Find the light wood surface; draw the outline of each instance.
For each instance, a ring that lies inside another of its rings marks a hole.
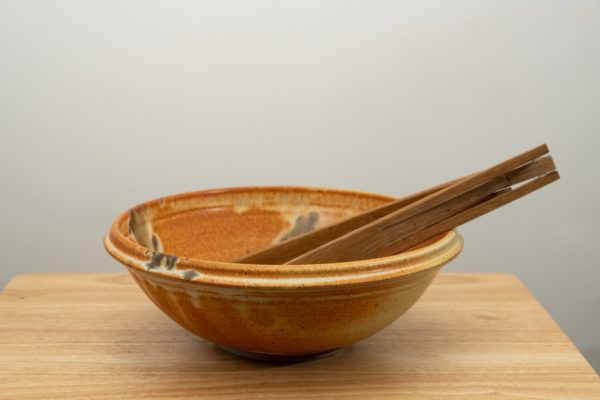
[[[30,274],[15,277],[0,295],[0,399],[252,399],[348,398],[355,399],[600,399],[600,378],[540,305],[515,277],[503,274],[442,273],[418,303],[405,315],[381,333],[354,345],[329,358],[293,365],[264,364],[237,358],[186,332],[159,311],[126,274]]]

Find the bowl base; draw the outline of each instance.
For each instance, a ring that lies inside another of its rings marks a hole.
[[[335,354],[342,350],[342,347],[326,351],[313,353],[288,355],[284,354],[276,354],[256,352],[247,351],[222,345],[215,345],[225,351],[238,356],[255,360],[271,362],[288,363],[296,363],[308,361],[330,356]]]

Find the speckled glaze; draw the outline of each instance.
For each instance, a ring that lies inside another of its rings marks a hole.
[[[352,191],[298,187],[246,187],[193,192],[159,199],[142,204],[120,215],[112,226],[104,241],[107,251],[128,268],[133,277],[150,299],[171,318],[196,335],[240,354],[273,359],[302,359],[311,354],[320,355],[368,337],[391,323],[412,306],[427,288],[441,267],[460,253],[463,241],[457,231],[450,231],[414,249],[394,256],[354,262],[307,265],[252,265],[227,262],[274,243],[356,214],[389,201],[391,197]]]

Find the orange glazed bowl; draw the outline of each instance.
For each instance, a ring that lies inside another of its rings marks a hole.
[[[118,216],[104,240],[105,249],[117,260],[125,265],[142,290],[165,313],[183,327],[233,353],[260,359],[292,361],[320,356],[375,334],[408,310],[426,290],[442,266],[458,255],[464,245],[461,237],[454,229],[409,251],[392,256],[351,262],[302,265],[255,265],[230,262],[267,246],[355,215],[394,199],[387,196],[351,191],[302,187],[242,187],[194,192],[162,198],[139,205]]]

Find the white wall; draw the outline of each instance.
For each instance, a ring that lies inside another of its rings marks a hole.
[[[549,143],[563,178],[558,183],[464,227],[465,251],[446,271],[503,271],[518,274],[595,366],[600,369],[600,264],[598,260],[600,112],[600,1],[190,1],[47,1],[0,0],[0,158],[1,198],[0,217],[1,285],[14,275],[34,271],[123,271],[103,250],[100,239],[115,216],[130,205],[162,195],[204,188],[260,184],[318,185],[359,189],[401,195],[476,170],[543,142]]]

